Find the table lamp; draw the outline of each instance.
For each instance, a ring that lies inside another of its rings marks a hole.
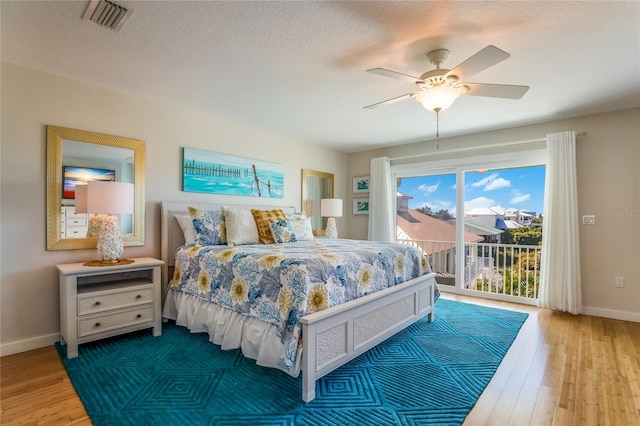
[[[328,217],[327,222],[327,226],[325,232],[326,238],[335,239],[338,237],[337,228],[335,222],[335,217],[342,217],[342,209],[343,199],[321,199],[321,216]]]
[[[132,214],[134,209],[134,187],[133,183],[117,182],[92,181],[87,184],[87,211],[92,213],[103,214],[107,214],[101,219],[102,225],[98,237],[97,251],[103,264],[115,264],[119,262],[123,252],[123,243],[117,216],[112,214]]]

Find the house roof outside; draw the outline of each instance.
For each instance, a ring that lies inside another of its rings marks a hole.
[[[489,235],[498,235],[503,233],[503,230],[488,226],[482,224],[465,218],[465,229],[467,229],[471,232],[475,234],[484,236]]]
[[[496,216],[500,214],[502,214],[489,208],[474,208],[469,210],[465,211],[465,216]]]
[[[456,226],[449,223],[411,209],[405,212],[398,212],[397,219],[397,225],[405,235],[414,240],[450,242],[454,243],[456,240]],[[467,243],[480,242],[484,238],[468,231],[464,231],[464,241]]]
[[[518,223],[518,222],[511,220],[507,220],[498,218],[497,220],[496,218],[496,228],[499,229],[505,230],[510,229],[514,229],[524,227],[524,225]]]
[[[516,209],[510,208],[511,209],[507,209],[504,213],[505,217],[514,217],[519,218],[517,217],[524,218],[532,218],[536,216],[534,214]]]

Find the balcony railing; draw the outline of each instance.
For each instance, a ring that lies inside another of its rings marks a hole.
[[[540,264],[541,246],[481,243],[468,243],[464,245],[465,257],[463,289],[481,293],[489,293],[529,299],[537,299],[540,280]],[[455,285],[455,276],[456,250],[454,242],[440,241],[399,239],[398,243],[416,246],[426,255],[433,271],[437,274],[436,280],[439,285]]]

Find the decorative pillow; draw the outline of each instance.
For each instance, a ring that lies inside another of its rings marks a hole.
[[[195,230],[193,225],[193,221],[190,215],[184,214],[177,215],[177,213],[174,217],[178,223],[183,233],[184,239],[186,245],[192,245],[196,243],[196,239]]]
[[[269,225],[271,221],[286,220],[285,213],[281,209],[271,210],[260,210],[252,209],[251,212],[254,218],[258,231],[259,241],[264,244],[270,244],[275,242],[271,233]]]
[[[226,227],[227,244],[230,246],[235,246],[247,244],[256,244],[260,243],[256,222],[251,211],[249,210],[227,208],[223,206],[222,209]]]
[[[290,213],[286,214],[287,219],[289,220],[298,241],[313,240],[314,238],[313,232],[310,220],[307,216],[305,212],[301,212],[297,213]]]
[[[269,225],[272,236],[275,242],[279,244],[286,243],[297,242],[296,235],[293,231],[290,220],[278,220],[276,221],[272,221]]]
[[[196,236],[195,240],[198,245],[219,245],[226,244],[226,228],[222,211],[218,210],[202,210],[192,207],[188,207],[191,217]]]

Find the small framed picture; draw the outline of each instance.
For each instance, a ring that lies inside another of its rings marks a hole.
[[[370,177],[368,176],[358,176],[353,178],[353,193],[368,193],[369,191],[369,183]]]
[[[369,212],[369,198],[357,198],[353,199],[353,213],[354,215],[361,214],[368,214]]]

